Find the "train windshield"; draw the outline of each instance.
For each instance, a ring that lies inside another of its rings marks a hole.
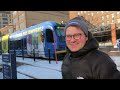
[[[63,26],[57,26],[56,28],[57,34],[61,42],[64,41],[65,41],[65,37],[64,28]]]

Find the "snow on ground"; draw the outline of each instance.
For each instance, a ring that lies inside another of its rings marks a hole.
[[[120,66],[120,56],[110,56],[116,64],[119,68]]]
[[[48,60],[35,59],[35,62],[33,58],[32,59],[30,58],[24,58],[24,61],[21,57],[17,57],[16,60],[16,62],[24,63],[26,64],[23,64],[17,67],[17,79],[33,79],[31,78],[40,79],[62,79],[61,70],[62,61],[57,61],[57,62],[52,60],[50,64]],[[2,63],[2,56],[0,56],[0,63]],[[2,73],[0,73],[0,77],[1,79],[3,78]],[[28,77],[27,75],[31,76],[33,78]],[[24,74],[26,75],[23,75]]]
[[[33,78],[38,79],[62,79],[61,69],[62,61],[58,61],[56,64],[56,61],[51,61],[51,63],[50,65],[48,60],[35,59],[35,62],[34,59],[30,58],[24,58],[24,61],[21,57],[17,57],[16,60],[16,61],[22,63],[26,63],[24,64],[23,64],[17,67],[17,79],[35,79]],[[119,71],[120,69],[120,56],[111,56],[111,57],[116,64]],[[0,71],[0,79],[3,79],[3,75]],[[0,56],[0,63],[2,63],[2,56]],[[31,77],[28,77],[29,76]]]

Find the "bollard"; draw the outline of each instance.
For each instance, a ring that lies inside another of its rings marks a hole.
[[[33,49],[33,54],[34,60],[35,62],[35,49]]]
[[[24,52],[22,47],[22,57],[24,61]]]
[[[51,63],[50,56],[50,49],[48,48],[49,60],[49,65]]]
[[[24,61],[24,41],[23,40],[25,39],[22,39],[22,57]]]

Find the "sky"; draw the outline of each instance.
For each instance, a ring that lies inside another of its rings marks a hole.
[[[24,61],[21,57],[17,57],[17,60],[16,61],[20,63],[21,63],[17,68],[17,79],[62,79],[61,69],[62,61],[58,61],[58,63],[55,62],[57,61],[51,61],[51,63],[50,65],[48,60],[35,59],[35,62],[34,59],[30,58],[25,58]],[[111,57],[116,64],[119,71],[120,69],[120,56],[111,56]],[[0,71],[0,79],[3,79],[3,75]],[[0,63],[2,63],[1,58],[2,60],[2,56],[0,56]]]

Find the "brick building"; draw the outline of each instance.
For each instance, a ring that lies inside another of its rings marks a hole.
[[[106,31],[102,33],[109,34],[108,37],[104,35],[103,39],[106,38],[110,39],[113,45],[115,46],[117,45],[116,40],[119,39],[120,39],[120,34],[119,36],[120,32],[120,11],[69,11],[69,18],[71,19],[77,16],[82,16],[89,22],[94,26],[97,28],[106,27],[110,25],[110,27],[111,25],[110,30],[106,30]],[[99,36],[101,39],[100,35],[102,34],[98,34],[97,33],[97,37],[99,35]],[[93,29],[92,27],[91,31]],[[100,31],[99,33],[101,33]]]
[[[6,26],[7,25],[12,22],[11,19],[11,12],[9,11],[0,11],[0,28],[2,28]]]
[[[69,12],[67,11],[12,11],[12,25],[8,25],[8,27],[14,25],[14,29],[4,30],[3,28],[1,31],[2,34],[12,33],[19,30],[22,30],[28,27],[33,25],[38,24],[45,21],[54,21],[59,23],[61,22],[65,22],[69,20]]]

